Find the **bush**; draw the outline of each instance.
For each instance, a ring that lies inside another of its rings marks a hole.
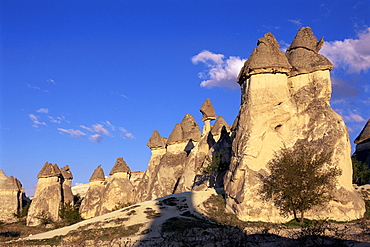
[[[362,185],[368,183],[370,180],[370,170],[366,163],[359,161],[354,157],[352,157],[352,161],[353,177],[353,183],[357,184],[358,185]]]
[[[61,205],[60,209],[59,216],[62,220],[62,226],[71,225],[76,223],[82,220],[81,216],[79,212],[79,205],[72,204],[71,202],[64,203],[66,204]]]

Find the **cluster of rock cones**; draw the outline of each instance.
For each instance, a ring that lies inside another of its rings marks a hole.
[[[341,117],[333,111],[329,104],[331,93],[330,71],[333,67],[329,60],[318,53],[324,43],[323,39],[318,41],[308,26],[300,29],[292,43],[284,54],[274,36],[270,32],[258,40],[257,46],[245,63],[239,74],[238,81],[241,87],[242,97],[239,113],[231,128],[221,116],[217,117],[211,102],[208,98],[200,109],[204,123],[202,131],[191,115],[187,114],[174,128],[168,139],[164,138],[155,130],[147,143],[152,153],[146,172],[132,172],[123,159],[119,157],[109,176],[105,177],[103,169],[99,166],[91,176],[87,193],[82,202],[80,211],[83,218],[89,218],[109,212],[118,204],[136,203],[151,200],[171,194],[188,191],[200,191],[214,186],[225,193],[227,209],[238,216],[241,220],[252,221],[281,222],[288,221],[292,218],[282,216],[272,202],[263,201],[258,194],[261,183],[258,174],[267,172],[266,165],[276,152],[283,148],[294,148],[299,142],[314,145],[319,143],[332,152],[336,165],[343,171],[333,192],[333,199],[324,207],[314,209],[307,213],[307,218],[346,221],[361,218],[365,211],[364,201],[354,189],[352,183],[351,148],[346,127]],[[60,169],[55,165],[46,163],[38,175],[39,181],[27,220],[28,225],[35,225],[39,223],[37,217],[41,212],[48,212],[52,218],[58,219],[57,211],[60,204],[71,200],[72,194],[70,184],[72,177],[68,167]],[[366,161],[369,161],[370,126],[369,121],[355,143],[361,144],[356,152]],[[207,174],[203,171],[213,162],[216,155],[218,156],[217,165],[223,164],[223,169],[215,169]]]

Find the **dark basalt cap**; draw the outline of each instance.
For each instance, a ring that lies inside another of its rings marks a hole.
[[[230,131],[230,127],[229,126],[222,116],[218,116],[218,117],[214,125],[211,130],[211,132],[213,136],[221,134],[222,128],[225,127],[225,129],[228,133]]]
[[[359,135],[354,141],[354,143],[358,144],[368,140],[370,140],[370,118],[365,125],[363,129]]]
[[[151,137],[150,137],[148,142],[147,145],[150,149],[157,148],[164,148],[166,144],[165,140],[160,135],[157,130],[154,130]]]
[[[113,175],[114,173],[123,172],[129,173],[131,172],[130,169],[126,163],[121,156],[119,159],[118,157],[114,166],[110,172],[109,175]]]
[[[290,63],[293,67],[290,74],[292,76],[300,74],[309,73],[316,71],[323,70],[330,70],[334,67],[332,63],[324,56],[318,53],[324,43],[323,37],[318,42],[310,27],[302,27],[298,32],[292,43],[287,50],[286,55]]]
[[[37,176],[37,178],[44,178],[53,177],[57,177],[61,175],[61,172],[57,164],[54,164],[46,162],[40,171]]]
[[[212,104],[209,98],[207,99],[206,99],[200,109],[200,111],[202,114],[202,121],[208,120],[212,120],[216,119],[216,114]]]
[[[94,171],[91,177],[90,178],[89,182],[100,181],[104,181],[105,179],[105,177],[103,169],[102,170],[101,165],[99,165]]]
[[[60,170],[64,179],[73,179],[73,176],[70,170],[70,168],[67,164],[66,166],[62,167]]]
[[[248,59],[245,63],[239,74],[238,83],[241,84],[251,75],[255,74],[268,73],[287,73],[291,70],[292,66],[289,64],[288,60],[284,54],[279,48],[279,44],[273,34],[267,32],[262,38],[258,39],[257,48],[254,49],[252,53]]]

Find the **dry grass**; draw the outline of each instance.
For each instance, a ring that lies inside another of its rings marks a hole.
[[[17,239],[29,236],[31,234],[33,235],[51,230],[52,229],[48,229],[40,227],[34,227],[26,226],[25,220],[14,223],[2,224],[2,226],[0,229],[0,243]]]

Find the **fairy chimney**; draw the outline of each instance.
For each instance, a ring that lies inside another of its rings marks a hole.
[[[200,109],[200,111],[202,114],[202,120],[204,123],[202,134],[205,135],[211,130],[211,126],[210,124],[211,120],[215,120],[216,118],[216,114],[212,104],[209,98],[207,98],[204,102]]]

